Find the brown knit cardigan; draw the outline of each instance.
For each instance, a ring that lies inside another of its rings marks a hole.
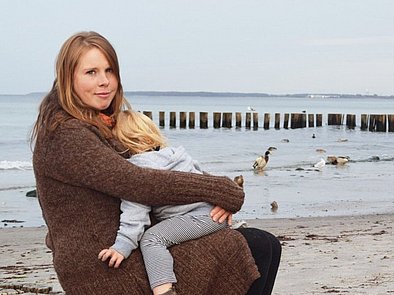
[[[97,258],[99,252],[113,244],[119,224],[120,204],[121,198],[147,205],[161,206],[167,204],[183,204],[200,201],[212,203],[234,212],[239,210],[243,202],[244,193],[228,177],[193,174],[181,172],[165,171],[137,167],[131,164],[115,150],[118,143],[107,141],[99,132],[97,128],[75,119],[71,119],[60,125],[54,132],[44,136],[38,136],[34,150],[33,161],[39,200],[48,229],[46,242],[53,254],[53,263],[60,282],[67,295],[124,294],[151,294],[141,254],[138,249],[116,269],[111,268]],[[245,294],[252,283],[259,275],[246,241],[240,233],[234,230],[226,229],[202,238],[171,247],[175,263],[174,267],[178,282],[176,286],[178,294]]]

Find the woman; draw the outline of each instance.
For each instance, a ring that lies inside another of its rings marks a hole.
[[[226,177],[142,168],[129,163],[126,159],[130,157],[123,146],[112,137],[111,126],[115,124],[114,119],[122,109],[129,107],[123,96],[117,57],[112,45],[102,36],[94,32],[83,32],[71,36],[63,45],[56,60],[56,78],[52,88],[40,105],[39,114],[31,137],[35,144],[33,162],[40,204],[48,229],[46,241],[53,254],[53,261],[60,283],[68,295],[79,294],[151,294],[140,251],[134,251],[121,267],[114,269],[96,258],[100,250],[113,243],[119,223],[120,198],[150,206],[161,206],[167,204],[186,204],[203,201],[216,205],[210,214],[215,221],[223,222],[242,207],[244,193],[233,181]],[[271,234],[253,229],[245,229],[241,232],[227,229],[208,236],[172,247],[171,252],[175,262],[174,267],[178,282],[176,287],[179,294],[270,294],[278,267],[280,255],[280,244]]]

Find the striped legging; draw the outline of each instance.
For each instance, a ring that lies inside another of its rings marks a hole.
[[[198,238],[217,231],[226,227],[226,222],[220,223],[214,222],[210,216],[203,215],[201,216],[194,216],[188,215],[177,216],[161,221],[150,228],[146,230],[140,241],[140,246],[151,288],[156,287],[165,283],[176,283],[176,278],[173,269],[173,259],[167,248],[186,241]]]

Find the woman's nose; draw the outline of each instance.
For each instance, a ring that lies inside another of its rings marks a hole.
[[[101,76],[100,74],[99,81],[99,85],[101,86],[105,86],[109,84],[109,79],[106,74],[102,74]]]

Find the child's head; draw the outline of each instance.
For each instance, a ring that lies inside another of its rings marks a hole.
[[[114,136],[126,147],[127,147],[132,154],[136,154],[152,150],[158,147],[166,147],[166,140],[154,122],[148,117],[142,113],[129,110],[127,110],[120,113],[117,117],[116,123],[113,132]]]

